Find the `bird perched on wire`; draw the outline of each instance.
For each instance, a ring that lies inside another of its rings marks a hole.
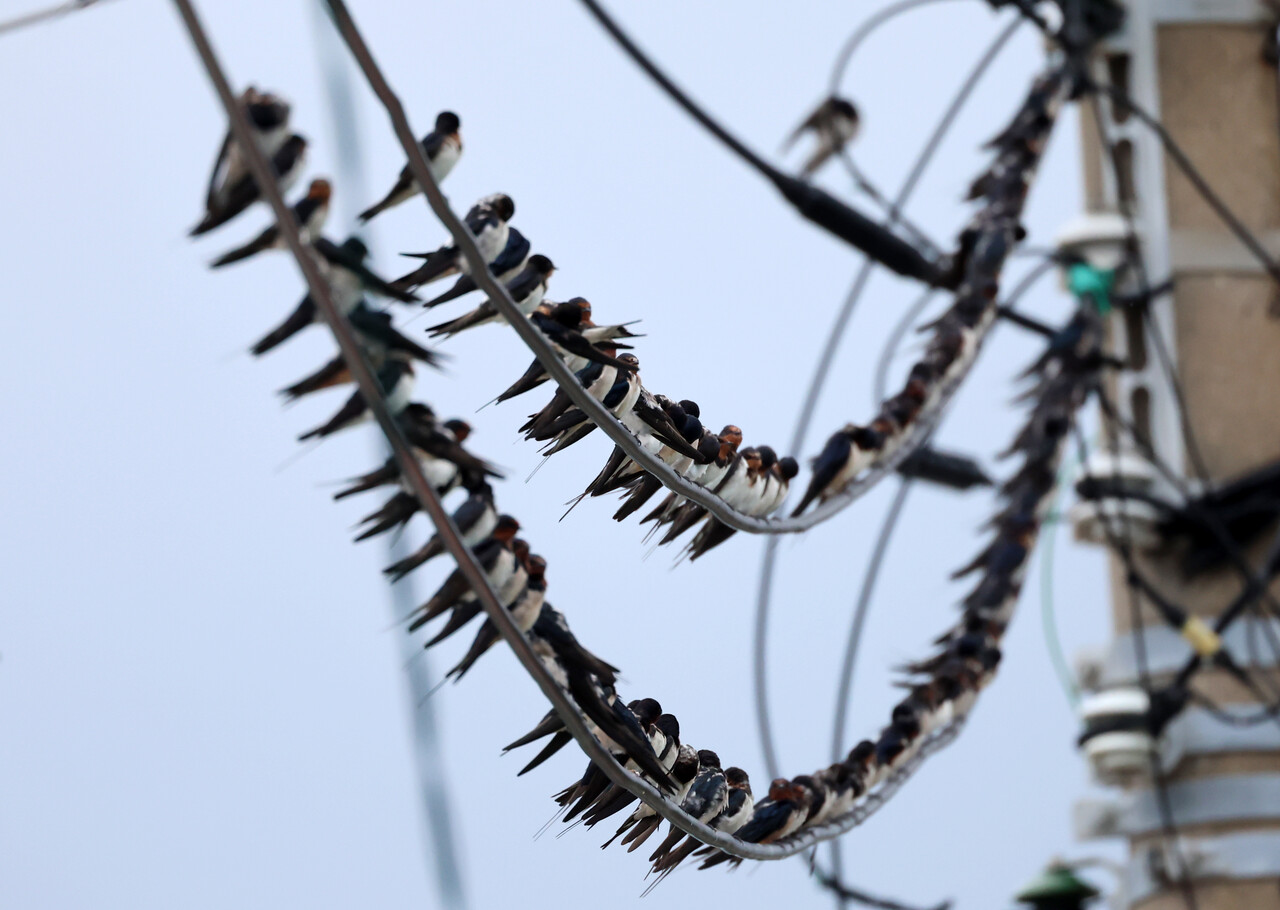
[[[309,243],[320,234],[328,215],[332,190],[330,182],[322,177],[311,181],[307,194],[292,207],[292,214],[303,243]],[[266,250],[282,250],[287,248],[279,225],[274,222],[248,243],[227,252],[213,261],[210,267],[217,268],[246,259]]]
[[[542,556],[531,555],[527,564],[528,577],[523,590],[508,608],[514,622],[521,633],[527,633],[539,617],[548,584],[545,577],[546,561]],[[446,675],[457,682],[483,654],[501,639],[501,635],[491,619],[486,619],[465,655]]]
[[[474,488],[468,487],[469,496],[453,513],[452,518],[460,533],[465,546],[474,546],[489,536],[496,524],[498,516],[495,507],[493,490],[487,482],[480,482]],[[439,535],[435,534],[421,547],[413,553],[382,570],[393,582],[398,581],[415,569],[447,551]]]
[[[529,258],[531,245],[527,238],[515,227],[509,225],[507,242],[502,251],[489,265],[491,271],[499,282],[506,283],[514,279],[523,269]],[[477,289],[478,285],[473,277],[468,274],[460,276],[450,290],[426,302],[423,306],[430,308],[458,298]]]
[[[752,819],[754,808],[753,797],[748,774],[742,768],[730,767],[723,772],[728,789],[722,809],[706,823],[713,829],[728,834],[734,834]],[[653,855],[653,870],[661,873],[660,877],[646,890],[646,894],[687,857],[702,846],[700,842],[691,838],[677,848],[675,845],[685,834],[675,829]]]
[[[505,514],[500,516],[490,536],[472,548],[472,552],[493,587],[498,587],[515,572],[516,556],[512,545],[520,526],[515,518]],[[461,569],[455,569],[431,597],[413,612],[408,631],[413,632],[463,599],[476,597]]]
[[[492,264],[505,249],[509,234],[509,222],[516,209],[513,200],[505,194],[497,193],[480,199],[467,213],[464,220],[468,229],[475,239],[478,250],[486,264]],[[464,255],[456,245],[450,244],[428,253],[403,254],[410,257],[425,259],[423,265],[393,282],[393,286],[402,290],[413,290],[425,284],[456,274],[471,275],[470,267]]]
[[[790,135],[784,144],[783,151],[789,150],[807,131],[813,133],[816,139],[816,146],[802,167],[801,175],[807,179],[817,172],[830,158],[838,153],[858,135],[860,124],[859,114],[855,105],[849,100],[835,96],[824,99]]]
[[[350,317],[360,305],[366,293],[374,294],[405,302],[417,302],[418,298],[408,291],[397,289],[371,271],[364,263],[368,255],[368,248],[359,238],[352,236],[339,245],[321,236],[313,244],[313,248],[321,254],[321,269],[328,283],[331,300],[341,313]],[[312,324],[323,321],[315,301],[308,293],[286,319],[249,348],[254,356],[261,356]]]
[[[402,352],[432,367],[440,367],[441,355],[419,345],[395,329],[390,314],[359,306],[348,317],[356,336],[374,369],[382,367],[392,351]],[[341,353],[314,372],[279,391],[286,401],[294,401],[308,394],[353,381],[348,364]]]
[[[453,169],[462,154],[463,146],[459,131],[460,123],[459,117],[451,111],[443,111],[437,115],[434,129],[421,140],[420,145],[428,163],[430,174],[437,184],[441,183]],[[359,214],[360,222],[367,222],[380,213],[404,202],[423,191],[407,163],[403,168],[396,183],[383,199]]]
[[[555,271],[555,266],[549,258],[541,254],[535,254],[529,258],[523,270],[506,284],[507,291],[521,313],[527,316],[539,306],[547,290],[550,278]],[[505,321],[492,301],[487,300],[463,316],[430,327],[426,330],[433,337],[449,337],[471,328],[499,321]]]
[[[387,361],[376,371],[375,376],[388,411],[395,417],[409,405],[415,382],[415,372],[412,355],[396,349],[390,352]],[[306,441],[313,438],[323,438],[371,419],[369,407],[362,392],[357,390],[329,421],[300,435],[297,441]]]
[[[250,85],[239,99],[245,110],[257,144],[272,167],[283,193],[292,187],[305,168],[306,139],[290,132],[290,104],[282,98],[271,93],[262,93]],[[191,232],[191,236],[200,235],[224,223],[237,215],[259,198],[258,188],[249,171],[247,157],[229,129],[215,159],[206,192],[205,216]]]
[[[804,824],[815,793],[802,777],[792,780],[780,778],[772,782],[767,797],[754,806],[750,821],[736,832],[737,837],[744,842],[762,844],[773,843],[793,833]],[[729,861],[739,864],[742,860],[717,850],[715,855],[708,857],[699,868],[705,869]]]
[[[829,438],[821,453],[812,460],[813,475],[803,497],[792,513],[793,517],[801,515],[814,500],[825,501],[843,490],[867,467],[872,464],[883,444],[883,436],[869,427],[848,424]]]

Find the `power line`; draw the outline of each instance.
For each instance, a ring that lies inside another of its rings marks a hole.
[[[614,784],[648,803],[659,815],[696,839],[736,856],[754,859],[779,859],[801,852],[821,838],[816,828],[783,845],[749,845],[692,819],[669,802],[656,788],[625,770],[588,730],[579,709],[555,683],[496,595],[470,549],[463,543],[455,525],[426,478],[401,430],[387,408],[378,385],[348,324],[334,305],[316,263],[301,240],[298,229],[254,137],[244,111],[235,98],[190,0],[173,0],[231,122],[232,134],[244,151],[251,174],[275,214],[282,236],[301,269],[320,312],[330,327],[363,398],[393,450],[402,475],[436,527],[441,539],[490,619],[588,756]],[[348,43],[367,74],[394,99],[354,28],[341,0],[327,0]],[[429,199],[436,205],[445,205],[437,185],[433,182],[419,147],[408,132],[415,154],[409,160]],[[461,243],[464,254],[479,264],[477,276],[482,287],[491,279],[468,232]]]
[[[937,264],[926,259],[914,246],[819,188],[786,174],[775,168],[735,137],[689,97],[648,57],[596,0],[582,0],[583,4],[622,49],[674,101],[701,125],[745,162],[771,182],[804,217],[844,240],[899,274],[932,285],[940,285],[944,279]]]
[[[465,910],[468,904],[457,853],[460,836],[455,827],[441,748],[441,738],[435,700],[428,698],[435,683],[429,659],[409,636],[398,636],[400,657],[405,668],[417,782],[422,802],[421,823],[430,836],[422,840],[425,864],[434,871],[436,889],[442,906],[451,910]],[[347,227],[354,223],[360,209],[356,201],[367,197],[359,113],[340,42],[323,1],[310,4],[315,42],[330,110],[331,137],[337,149],[337,176],[345,191],[344,218]],[[390,587],[388,594],[393,620],[398,622],[408,616],[421,601],[417,596],[412,576]],[[402,535],[391,535],[386,548],[391,565],[409,555]],[[384,441],[378,447],[379,460],[385,460],[389,454]],[[364,225],[364,233],[371,233],[371,225]]]
[[[68,1],[25,14],[0,22],[0,36],[67,15],[85,9],[98,3],[103,0],[68,0]]]
[[[887,228],[894,224],[901,209],[910,198],[959,113],[970,98],[980,80],[1021,24],[1016,18],[998,34],[981,56],[945,110],[918,154],[912,167],[896,195],[884,223]],[[768,616],[779,541],[771,537],[766,543],[758,588],[753,644],[754,687],[758,730],[767,768],[771,776],[776,776],[777,763],[768,706],[766,656]],[[870,278],[874,265],[872,259],[864,259],[843,304],[826,336],[827,340],[817,362],[799,412],[790,443],[790,451],[798,453],[804,446],[817,404],[852,316]]]
[[[961,729],[963,716],[922,739],[917,751],[888,775],[879,788],[846,814],[795,833],[783,841],[763,845],[746,843],[688,817],[651,784],[625,771],[588,731],[576,706],[559,688],[535,656],[508,613],[502,609],[481,571],[464,573],[491,618],[550,701],[581,748],[612,782],[652,807],[657,814],[696,839],[734,857],[773,860],[795,855],[818,843],[851,829],[884,806],[927,757],[948,744]],[[409,160],[410,170],[422,186],[430,207],[454,236],[480,287],[491,295],[503,315],[515,307],[503,295],[475,245],[473,236],[451,211],[432,175],[400,104],[354,24],[343,0],[327,0],[343,37],[386,110]],[[429,511],[451,553],[458,554],[453,544],[462,545],[450,520],[434,497]],[[537,332],[515,313],[510,317],[515,327]],[[462,550],[468,565],[475,567],[470,551]],[[174,0],[185,5],[189,0]]]

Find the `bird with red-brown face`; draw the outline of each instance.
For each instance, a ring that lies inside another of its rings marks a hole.
[[[292,207],[291,213],[303,243],[309,243],[320,235],[328,216],[332,191],[331,184],[327,179],[317,178],[311,182],[307,194]],[[288,249],[279,223],[274,223],[262,231],[251,241],[224,254],[213,261],[211,267],[218,268],[247,259],[263,251]]]
[[[463,148],[460,132],[460,118],[452,111],[443,111],[437,115],[434,127],[420,142],[421,149],[428,162],[428,169],[436,183],[442,182],[452,170],[461,156]],[[383,199],[360,214],[361,222],[367,222],[380,213],[405,201],[423,191],[407,163],[402,170],[396,183]]]
[[[518,521],[510,515],[501,515],[489,538],[471,549],[492,587],[500,587],[515,571],[517,559],[513,548],[513,542],[520,526]],[[475,594],[461,569],[455,569],[430,599],[414,611],[408,629],[412,632],[468,597],[474,598]]]
[[[545,599],[547,584],[545,576],[546,560],[535,554],[529,556],[525,563],[527,577],[523,589],[507,607],[516,626],[522,634],[527,633],[535,623]],[[457,682],[483,654],[501,639],[501,634],[491,619],[486,619],[465,655],[446,675]]]

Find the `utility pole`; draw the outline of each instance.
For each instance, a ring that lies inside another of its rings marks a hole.
[[[1202,199],[1140,120],[1100,95],[1101,131],[1086,102],[1081,108],[1087,209],[1095,215],[1131,211],[1151,286],[1172,278],[1174,290],[1131,312],[1119,307],[1110,318],[1112,351],[1130,364],[1109,387],[1121,414],[1193,490],[1199,490],[1197,456],[1213,484],[1280,459],[1280,314],[1276,284]],[[1180,875],[1189,877],[1199,910],[1280,908],[1280,721],[1232,728],[1192,701],[1167,727],[1157,746],[1178,846],[1169,841],[1151,774],[1130,776],[1112,799],[1078,804],[1075,823],[1080,837],[1124,837],[1128,842],[1128,871],[1121,888],[1128,906],[1151,910],[1175,910],[1189,904]],[[1280,131],[1276,68],[1263,62],[1262,48],[1277,19],[1257,0],[1130,0],[1126,27],[1102,45],[1095,61],[1097,79],[1112,83],[1160,120],[1222,198],[1273,255],[1280,250]],[[1194,652],[1143,597],[1136,630],[1124,565],[1112,556],[1111,575],[1114,639],[1093,683],[1113,696],[1132,695],[1145,662],[1157,687],[1169,681]],[[1137,564],[1165,597],[1210,624],[1242,588],[1241,574],[1229,566],[1187,579],[1177,555],[1135,541]],[[1280,677],[1260,619],[1246,614],[1222,638],[1238,664],[1275,682]],[[1234,711],[1257,710],[1259,697],[1220,668],[1201,667],[1194,678],[1194,689]],[[1184,440],[1177,395],[1166,379],[1152,329],[1164,342],[1171,365],[1180,377],[1198,455]],[[1245,552],[1255,568],[1271,544],[1271,529]],[[1155,476],[1152,488],[1177,502],[1176,487]],[[1114,142],[1116,169],[1105,146]],[[1119,293],[1138,291],[1133,282]]]

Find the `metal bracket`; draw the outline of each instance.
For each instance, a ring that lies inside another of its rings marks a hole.
[[[1213,878],[1238,879],[1280,878],[1280,831],[1256,831],[1209,837],[1180,837],[1177,844],[1188,875],[1194,880]],[[1134,906],[1162,891],[1176,887],[1179,865],[1178,858],[1171,855],[1173,845],[1164,841],[1143,846],[1131,856],[1125,876],[1125,887],[1129,906]]]

